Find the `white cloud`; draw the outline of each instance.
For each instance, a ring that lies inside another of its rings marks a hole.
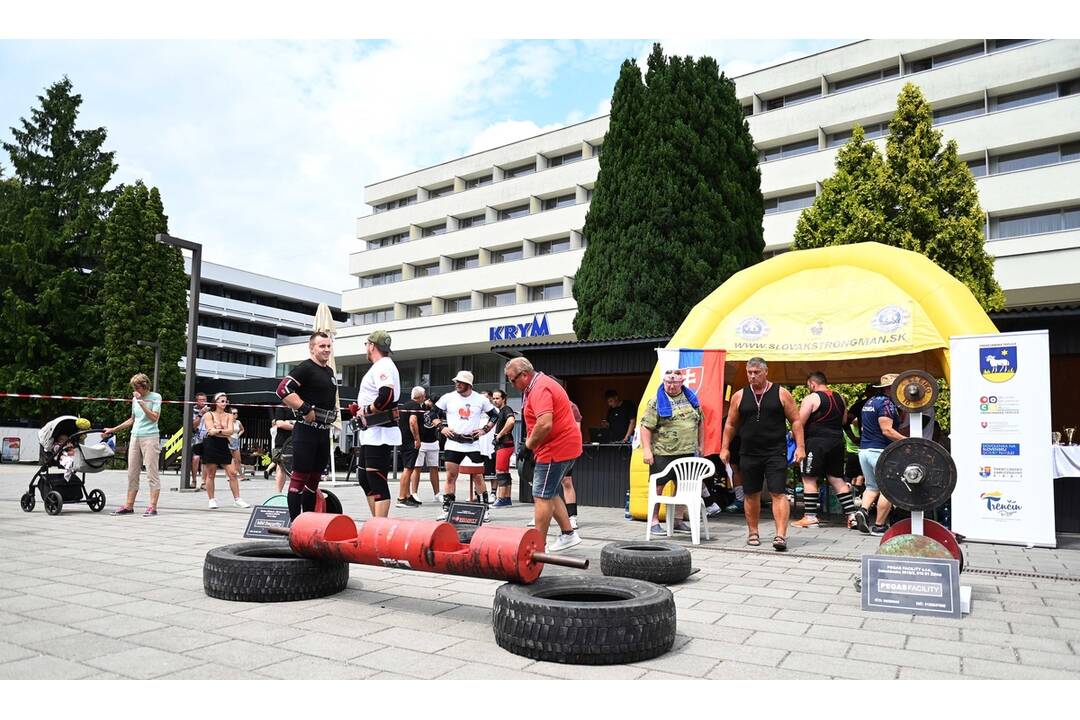
[[[495,123],[483,129],[474,137],[467,150],[468,154],[490,149],[528,138],[563,127],[561,123],[539,126],[531,121],[507,120]]]

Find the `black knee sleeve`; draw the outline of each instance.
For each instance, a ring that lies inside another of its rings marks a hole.
[[[391,499],[386,475],[383,471],[379,470],[366,469],[362,477],[361,485],[364,490],[366,495],[376,501],[387,500]]]
[[[498,487],[509,487],[512,483],[512,479],[510,473],[497,473],[496,476],[496,480]]]

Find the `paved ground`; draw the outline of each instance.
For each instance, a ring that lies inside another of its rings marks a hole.
[[[508,653],[494,644],[489,613],[497,582],[353,565],[348,590],[332,598],[275,605],[232,603],[208,598],[202,591],[202,561],[207,549],[241,540],[249,512],[229,507],[209,511],[204,494],[164,491],[159,517],[109,516],[127,484],[121,472],[88,475],[88,487],[102,487],[110,501],[101,515],[74,505],[55,518],[45,515],[40,500],[33,513],[22,513],[17,502],[35,468],[2,465],[0,479],[0,679],[242,678],[643,679],[1003,678],[1080,679],[1080,541],[1064,537],[1058,550],[965,545],[970,569],[962,578],[974,591],[974,612],[960,621],[862,612],[852,583],[861,555],[876,546],[876,540],[838,527],[790,531],[788,554],[746,547],[742,518],[728,517],[709,523],[712,539],[693,549],[693,562],[701,571],[672,589],[678,605],[678,636],[674,650],[661,658],[631,665],[588,667],[536,662]],[[581,509],[583,542],[574,552],[592,558],[598,573],[600,547],[614,539],[640,539],[644,525],[624,520],[622,509]],[[356,485],[334,487],[346,510],[361,522],[368,512]],[[273,492],[270,482],[259,479],[242,483],[243,496],[254,504]],[[516,505],[495,515],[500,522],[525,523],[532,507]],[[417,511],[393,509],[391,513],[432,519],[438,510],[430,501]],[[773,530],[769,521],[762,523],[763,541]],[[168,474],[163,484],[176,487],[176,475]]]

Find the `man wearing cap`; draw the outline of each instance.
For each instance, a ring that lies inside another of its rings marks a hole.
[[[294,519],[302,513],[314,510],[321,474],[329,462],[330,444],[329,430],[337,418],[336,400],[337,396],[336,378],[328,365],[332,350],[332,340],[325,332],[317,331],[309,337],[310,358],[297,365],[278,385],[277,394],[284,404],[295,412],[296,418],[292,435],[293,463],[287,496],[290,518]]]
[[[865,482],[865,488],[862,498],[862,506],[854,515],[855,524],[861,532],[876,535],[884,535],[886,524],[892,505],[880,492],[875,475],[875,468],[881,452],[893,442],[905,438],[898,430],[900,419],[898,411],[887,393],[897,376],[896,372],[881,376],[879,384],[872,386],[872,394],[863,405],[860,417],[860,444],[859,459]],[[868,511],[876,499],[877,509],[873,524],[869,522]]]
[[[696,395],[688,388],[684,387],[685,377],[683,370],[678,368],[666,368],[663,372],[661,385],[655,396],[649,398],[641,422],[640,435],[644,463],[650,467],[650,476],[657,476],[657,487],[658,493],[673,477],[668,472],[669,466],[677,460],[700,455],[700,431],[703,418]],[[653,508],[650,532],[656,534],[664,532],[659,520],[659,504]],[[673,525],[677,531],[690,532],[690,527],[686,522],[688,508],[683,507],[682,518]]]
[[[470,371],[461,370],[454,378],[455,392],[443,394],[428,415],[429,423],[440,427],[440,432],[446,439],[444,459],[447,474],[443,489],[443,509],[438,519],[443,520],[448,517],[450,505],[455,501],[456,485],[461,463],[467,458],[482,467],[484,460],[478,439],[493,428],[499,416],[498,411],[486,396],[473,390],[474,377]]]
[[[786,491],[787,461],[786,421],[790,422],[795,444],[794,462],[801,464],[806,456],[802,423],[792,395],[787,389],[768,380],[768,367],[764,358],[754,357],[746,362],[747,385],[732,396],[724,431],[720,460],[726,463],[730,460],[732,443],[737,431],[740,439],[739,466],[743,477],[744,497],[744,512],[748,527],[747,545],[760,546],[759,523],[761,496],[764,488],[768,488],[776,531],[773,541],[774,551],[787,551],[786,535],[790,509]]]
[[[400,395],[400,378],[396,366],[390,357],[392,339],[387,331],[375,330],[369,334],[366,343],[367,358],[372,364],[361,381],[357,399],[361,426],[359,467],[365,470],[359,474],[360,484],[364,491],[373,517],[388,517],[391,500],[387,479],[392,468],[392,447],[401,445],[402,437],[395,411]]]

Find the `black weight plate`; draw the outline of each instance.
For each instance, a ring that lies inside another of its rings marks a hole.
[[[875,475],[879,489],[892,504],[902,509],[912,511],[928,511],[940,506],[950,497],[956,485],[957,471],[952,458],[942,446],[932,441],[920,438],[906,438],[892,444],[881,453],[875,468]]]

